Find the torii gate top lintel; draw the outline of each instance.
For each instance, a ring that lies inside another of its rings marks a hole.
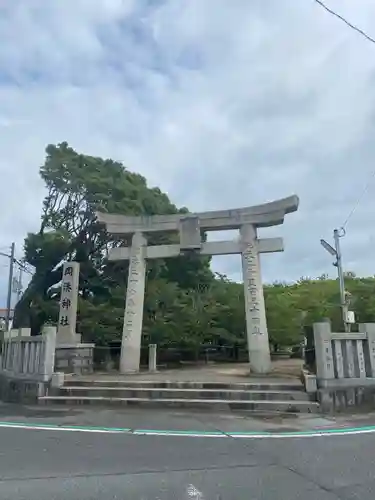
[[[252,224],[256,227],[265,227],[282,224],[286,214],[297,211],[299,203],[299,197],[294,195],[292,196],[267,203],[243,208],[196,213],[144,216],[128,216],[98,212],[96,214],[98,222],[105,225],[108,233],[113,234],[129,235],[138,232],[165,232],[178,231],[184,222],[196,220],[201,230],[220,230],[237,229],[246,224]]]

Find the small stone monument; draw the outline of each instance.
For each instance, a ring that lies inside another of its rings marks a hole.
[[[96,344],[81,343],[81,335],[76,333],[76,328],[78,301],[79,277],[79,262],[65,262],[63,266],[59,317],[56,341],[55,366],[55,372],[74,373],[78,374],[85,373],[91,373],[93,370],[93,350]]]

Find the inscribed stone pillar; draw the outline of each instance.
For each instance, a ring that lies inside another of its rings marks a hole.
[[[249,358],[251,371],[255,373],[268,373],[271,367],[269,344],[263,289],[261,278],[259,257],[257,245],[257,236],[255,227],[250,224],[241,226],[240,230],[242,253],[242,263],[244,286],[246,321]]]
[[[367,357],[369,365],[369,372],[370,370],[369,376],[375,379],[375,323],[364,323],[358,325],[359,329],[359,332],[363,333],[364,331],[367,335],[367,346],[365,342],[364,343],[367,351],[365,355]]]
[[[121,349],[120,372],[123,373],[135,372],[139,371],[140,363],[141,342],[143,315],[145,284],[146,261],[145,260],[147,242],[142,233],[134,233],[132,240],[132,244],[130,253],[128,283],[126,297],[126,302]]]
[[[57,344],[73,344],[77,343],[76,326],[79,278],[79,263],[75,262],[65,262],[63,266],[59,318],[57,334]]]
[[[318,379],[335,379],[333,352],[332,345],[331,326],[329,322],[325,321],[326,322],[315,323],[313,324],[316,362],[316,373]]]

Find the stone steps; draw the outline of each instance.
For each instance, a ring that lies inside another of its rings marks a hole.
[[[92,380],[83,378],[71,378],[65,377],[64,388],[73,387],[114,387],[121,388],[125,387],[130,388],[170,388],[181,389],[238,390],[261,391],[295,391],[299,393],[304,393],[304,389],[300,381],[274,382],[237,382],[233,383],[223,382],[185,381],[179,381],[167,380],[163,381],[147,380],[123,380],[119,379],[115,380],[97,379]]]
[[[131,398],[152,399],[200,399],[209,400],[213,399],[226,400],[240,400],[238,401],[249,400],[309,401],[308,395],[301,391],[292,390],[288,391],[284,390],[249,390],[238,388],[222,388],[224,389],[209,388],[151,387],[105,386],[63,386],[58,393],[62,396],[75,397],[105,397],[125,399]]]
[[[317,413],[320,407],[316,401],[311,401],[308,395],[304,392],[302,384],[298,382],[248,382],[240,383],[159,381],[141,380],[92,380],[73,377],[66,381],[63,387],[51,391],[48,395],[39,398],[39,403],[44,404],[86,405],[117,406],[128,406],[154,408],[187,408],[218,411],[228,411],[255,412],[263,414]]]
[[[283,413],[317,413],[319,409],[318,403],[310,401],[255,400],[204,399],[170,398],[151,398],[131,397],[127,398],[115,397],[61,396],[46,396],[38,398],[40,403],[49,404],[84,405],[119,406],[134,406],[154,408],[166,407],[171,408],[185,408],[213,410],[223,411],[227,410],[236,411],[246,411],[268,413],[282,412]]]

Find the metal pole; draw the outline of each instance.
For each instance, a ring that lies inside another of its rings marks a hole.
[[[13,271],[15,256],[15,243],[13,242],[11,246],[11,253],[9,257],[10,259],[9,267],[8,288],[7,298],[6,319],[5,323],[6,325],[6,331],[9,331],[10,322],[11,310],[12,289]]]
[[[344,281],[344,277],[342,263],[342,258],[339,239],[340,237],[338,229],[334,229],[334,236],[335,248],[337,256],[337,267],[339,283],[340,293],[340,303],[342,312],[342,316],[344,324],[344,328],[345,332],[349,332],[349,325],[347,320],[347,316],[348,308],[346,302]]]

